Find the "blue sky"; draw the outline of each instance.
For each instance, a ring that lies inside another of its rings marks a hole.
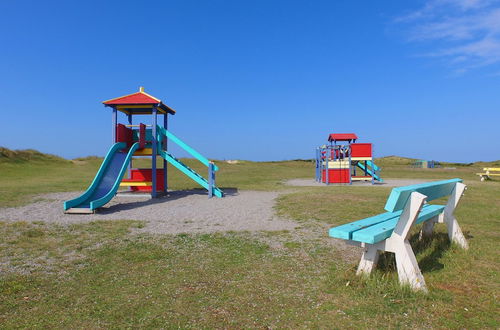
[[[208,157],[218,159],[278,160],[313,157],[315,147],[326,142],[328,133],[356,132],[362,142],[373,142],[376,156],[396,155],[459,162],[500,159],[500,1],[457,0],[381,1],[100,1],[16,1],[0,1],[0,112],[1,116],[0,145],[15,149],[32,148],[70,158],[89,155],[104,155],[111,144],[111,113],[100,103],[107,99],[135,92],[140,86],[178,111],[170,120],[170,130]]]

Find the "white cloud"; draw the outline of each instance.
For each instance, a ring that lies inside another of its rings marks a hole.
[[[425,55],[428,56],[441,58],[458,73],[462,73],[472,69],[500,63],[500,0],[428,0],[423,7],[396,19],[397,23],[408,27],[408,39],[413,42],[426,43],[433,47],[438,49]]]

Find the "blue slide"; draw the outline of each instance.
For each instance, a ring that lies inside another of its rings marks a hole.
[[[139,148],[139,143],[134,143],[128,152],[121,151],[126,148],[126,144],[122,142],[113,145],[108,152],[92,183],[82,195],[72,200],[64,201],[64,209],[65,213],[94,213],[97,208],[101,207],[110,201],[115,195],[119,187],[121,181],[127,169],[129,163],[134,153]]]

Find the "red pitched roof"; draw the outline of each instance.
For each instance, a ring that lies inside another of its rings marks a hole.
[[[328,138],[328,141],[347,141],[359,139],[358,138],[355,133],[338,133],[336,134],[330,134]]]
[[[102,102],[107,105],[115,105],[136,104],[156,104],[161,103],[161,100],[155,98],[143,92],[139,92],[132,94],[113,99]]]
[[[104,101],[103,104],[110,106],[115,107],[119,110],[128,114],[138,114],[151,113],[150,109],[152,109],[156,104],[161,113],[166,113],[175,114],[175,110],[174,110],[166,105],[159,99],[151,95],[144,92],[144,88],[140,86],[139,92]],[[130,108],[126,106],[131,106]]]

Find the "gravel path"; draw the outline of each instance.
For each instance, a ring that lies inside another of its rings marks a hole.
[[[222,199],[216,198],[208,199],[206,192],[196,191],[177,191],[156,199],[151,199],[142,197],[116,197],[96,214],[87,215],[63,214],[63,201],[76,197],[80,193],[56,193],[39,196],[40,201],[21,207],[0,209],[0,220],[13,221],[41,221],[53,223],[66,224],[88,222],[98,220],[145,220],[147,225],[141,231],[153,233],[167,233],[171,234],[186,233],[206,233],[226,231],[264,231],[291,230],[298,226],[295,222],[277,217],[274,213],[273,207],[278,193],[274,192],[241,191],[237,192],[230,192]]]
[[[374,186],[369,182],[353,182],[352,186],[371,187],[396,187],[416,184],[421,183],[428,182],[431,180],[415,179],[384,179],[384,182],[380,183],[376,182]],[[316,182],[314,179],[293,179],[285,182],[286,185],[294,186],[309,187],[325,187],[327,186],[323,183]],[[328,186],[345,186],[349,184],[331,184]]]

